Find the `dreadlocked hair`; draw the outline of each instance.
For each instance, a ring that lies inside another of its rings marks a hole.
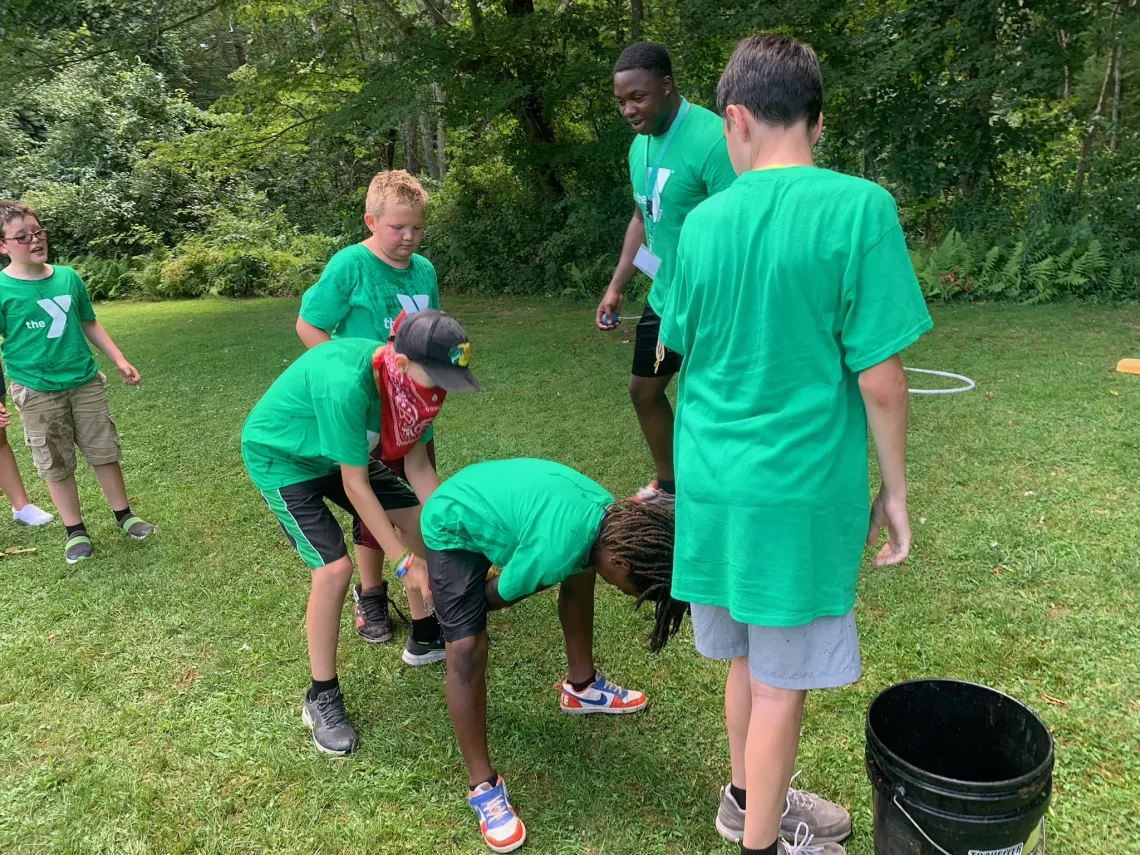
[[[607,509],[601,529],[599,544],[628,565],[628,578],[638,593],[635,609],[648,600],[654,602],[655,622],[650,641],[650,650],[655,653],[660,651],[671,637],[677,633],[689,608],[689,604],[675,599],[671,595],[674,542],[674,512],[671,506],[632,501],[623,504],[615,503]]]

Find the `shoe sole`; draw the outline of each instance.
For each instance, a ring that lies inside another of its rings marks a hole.
[[[35,523],[26,521],[17,517],[13,517],[13,522],[30,527],[40,527],[48,524],[54,521],[54,517],[44,521]]]
[[[721,837],[730,842],[739,843],[743,838],[743,830],[737,831],[729,828],[723,823],[718,815],[715,822],[716,828]]]
[[[825,836],[813,835],[812,840],[812,845],[839,844],[848,839],[853,832],[849,828],[846,832],[839,835]],[[782,827],[779,830],[778,835],[787,841],[793,841],[796,829],[786,829]]]
[[[446,657],[446,651],[433,651],[427,654],[412,654],[405,648],[401,656],[402,661],[408,665],[414,667],[444,661]]]
[[[377,637],[370,637],[365,635],[358,630],[356,630],[357,636],[367,643],[372,644],[380,644],[390,642],[393,636],[391,632],[389,632],[385,635]]]
[[[522,838],[518,841],[507,846],[498,846],[493,844],[484,837],[484,841],[491,850],[496,853],[510,853],[520,848],[526,841],[526,831],[524,825]]]
[[[154,533],[157,529],[154,529],[142,535],[135,535],[128,532],[123,533],[132,539],[141,541],[146,539],[150,535]]]
[[[313,735],[313,743],[318,750],[323,753],[332,756],[345,756],[351,753],[358,747],[359,740],[353,743],[353,746],[347,750],[341,751],[333,750],[321,745],[316,739],[315,734],[315,723],[307,709],[302,707],[302,720],[306,727],[310,730]]]
[[[83,555],[75,558],[72,558],[65,556],[65,560],[68,565],[73,565],[87,559],[93,557],[90,555]]]
[[[599,707],[568,708],[560,704],[560,708],[565,714],[572,715],[582,715],[597,714],[620,715],[633,714],[644,710],[648,703],[644,703],[636,707],[623,708]]]

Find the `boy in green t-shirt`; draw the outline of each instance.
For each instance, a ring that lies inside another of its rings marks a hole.
[[[106,400],[105,379],[92,356],[88,341],[109,357],[127,385],[139,384],[139,373],[126,359],[97,320],[84,284],[73,268],[48,264],[48,238],[33,209],[17,200],[0,202],[0,254],[8,256],[10,263],[0,274],[0,349],[10,378],[12,398],[21,415],[26,441],[35,464],[67,529],[63,555],[69,565],[92,556],[92,543],[82,518],[76,480],[76,445],[91,466],[113,512],[117,528],[134,539],[145,539],[155,528],[131,512],[120,464],[120,441]]]
[[[365,240],[341,250],[330,259],[317,283],[304,293],[296,326],[297,333],[308,349],[332,339],[351,337],[388,341],[396,317],[426,308],[439,310],[438,284],[432,263],[416,252],[422,242],[428,195],[420,183],[404,169],[380,172],[371,179],[366,198],[364,221],[371,235]],[[384,643],[392,638],[382,548],[367,526],[361,525],[354,534],[354,545],[361,582],[353,588],[356,633],[369,643]],[[403,657],[405,662],[420,664],[443,659],[443,645],[437,623],[415,591],[407,591],[412,628]],[[422,479],[408,478],[422,501],[438,486],[433,431],[430,427],[422,438],[431,466]],[[399,477],[405,477],[403,458],[383,459],[378,446],[372,459],[381,461]]]
[[[336,654],[340,617],[353,572],[342,531],[327,503],[331,502],[352,515],[354,534],[362,523],[370,526],[410,591],[424,599],[429,591],[419,523],[420,501],[411,486],[384,465],[371,460],[371,450],[378,445],[408,456],[408,473],[418,480],[431,470],[423,445],[416,442],[439,410],[447,392],[470,392],[481,388],[468,368],[469,346],[466,334],[455,319],[435,310],[425,310],[397,321],[396,336],[388,345],[372,339],[343,338],[306,351],[282,373],[253,408],[241,431],[242,456],[250,476],[310,570],[312,584],[305,618],[312,682],[304,697],[302,717],[320,751],[338,756],[356,749],[359,737],[347,717],[336,671]]]
[[[638,268],[652,278],[652,286],[636,330],[628,390],[654,463],[655,479],[637,492],[638,500],[669,503],[674,501],[673,412],[665,391],[682,362],[680,355],[661,346],[659,339],[660,316],[672,277],[678,237],[686,216],[701,202],[731,185],[737,179],[727,152],[719,116],[682,98],[675,84],[670,57],[663,46],[649,42],[637,42],[624,50],[614,65],[613,85],[619,111],[636,133],[627,155],[635,208],[622,245],[621,257],[595,315],[598,328],[608,331],[618,327],[625,289]]]
[[[931,326],[900,228],[895,203],[887,191],[868,181],[813,167],[812,148],[821,131],[822,82],[816,54],[790,37],[761,34],[741,41],[720,78],[717,100],[738,182],[691,213],[682,229],[674,280],[664,309],[661,336],[666,346],[683,353],[676,420],[677,534],[673,595],[691,600],[696,649],[710,658],[731,659],[725,702],[732,780],[723,790],[716,828],[749,855],[808,852],[837,855],[851,822],[844,809],[788,787],[793,773],[806,691],[852,683],[861,674],[852,604],[863,551],[885,525],[890,534],[873,564],[894,565],[906,559],[910,546],[905,469],[907,385],[898,354]],[[874,441],[883,485],[868,509],[867,425]]]
[[[558,611],[565,638],[569,672],[561,690],[560,709],[571,714],[623,714],[639,712],[648,701],[643,693],[615,686],[594,668],[592,644],[595,574],[638,601],[655,601],[655,622],[650,647],[659,651],[682,622],[688,606],[670,597],[673,535],[672,507],[638,502],[615,504],[613,496],[592,480],[561,464],[531,458],[474,463],[444,482],[425,504],[421,520],[433,600],[447,645],[447,697],[450,716],[469,774],[469,804],[477,813],[485,841],[494,852],[510,852],[524,844],[525,829],[508,800],[505,784],[490,764],[486,734],[487,611],[509,605],[552,585],[559,584]],[[486,577],[492,564],[502,568],[498,576]]]

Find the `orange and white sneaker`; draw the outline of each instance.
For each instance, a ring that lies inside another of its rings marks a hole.
[[[581,691],[576,691],[569,682],[563,682],[561,689],[560,706],[563,712],[570,714],[626,714],[639,712],[647,705],[647,697],[643,692],[626,689],[611,683],[599,672],[595,670],[595,681]]]
[[[498,853],[509,853],[522,846],[526,838],[525,827],[510,804],[504,781],[500,775],[494,785],[486,781],[468,793],[468,803],[477,813],[483,838],[492,851]]]

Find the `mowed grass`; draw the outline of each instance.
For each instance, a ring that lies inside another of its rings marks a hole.
[[[400,643],[369,647],[355,638],[346,609],[339,670],[363,749],[339,761],[316,753],[298,715],[308,673],[302,626],[308,576],[243,472],[238,451],[239,426],[252,403],[301,349],[293,330],[295,300],[103,306],[99,317],[145,378],[140,388],[110,384],[133,507],[160,527],[153,539],[137,544],[117,533],[89,470],[81,470],[81,490],[97,557],[71,569],[61,560],[62,526],[33,530],[0,522],[1,545],[37,548],[0,559],[0,846],[5,852],[160,853],[174,852],[485,853],[465,797],[465,772],[449,728],[439,667],[407,668],[399,661]],[[979,681],[1009,692],[1042,714],[1057,740],[1057,765],[1048,825],[1057,852],[1140,852],[1140,520],[1140,378],[1112,371],[1119,357],[1140,355],[1140,308],[1037,307],[934,307],[936,327],[904,356],[907,365],[956,371],[978,380],[974,393],[912,398],[910,457],[914,555],[903,568],[863,569],[857,606],[865,675],[857,685],[809,697],[796,783],[850,806],[856,827],[848,852],[872,853],[870,789],[863,770],[863,716],[874,693],[898,680],[933,674]],[[648,712],[635,717],[578,719],[560,715],[553,686],[565,667],[552,591],[492,617],[490,736],[493,758],[528,826],[530,853],[731,853],[713,829],[718,787],[728,779],[721,695],[725,666],[696,655],[688,626],[659,657],[647,653],[648,619],[615,590],[600,590],[595,653],[607,676],[651,693]],[[437,424],[442,475],[481,459],[526,455],[565,461],[624,496],[651,477],[650,463],[625,392],[633,325],[607,335],[593,329],[589,304],[447,297],[444,304],[467,324],[485,394],[450,397]],[[34,500],[48,505],[15,426],[9,431]]]

